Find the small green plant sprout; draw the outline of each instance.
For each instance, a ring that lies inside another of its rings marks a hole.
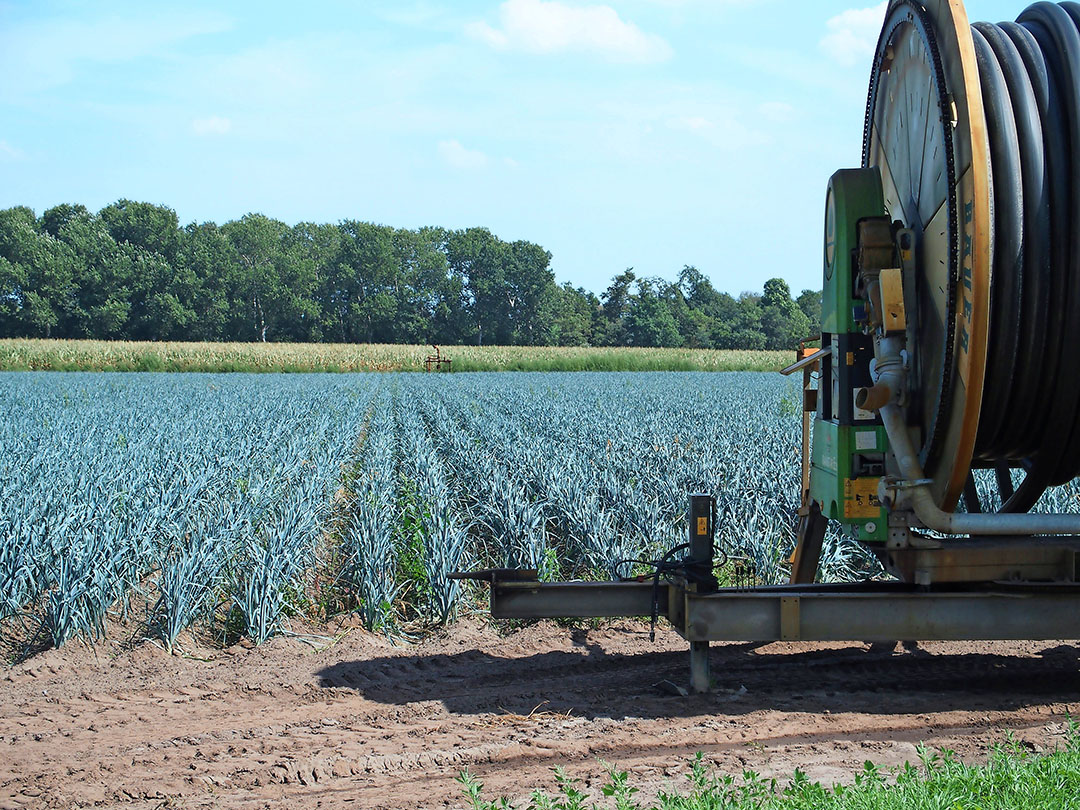
[[[640,806],[632,801],[632,797],[639,792],[638,788],[631,786],[629,782],[629,775],[627,771],[619,771],[613,766],[608,766],[608,781],[601,789],[601,793],[606,797],[614,799],[616,810],[640,810]]]

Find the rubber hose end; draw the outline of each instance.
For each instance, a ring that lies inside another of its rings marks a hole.
[[[890,402],[892,398],[892,392],[890,387],[880,382],[869,388],[862,388],[857,392],[855,402],[856,406],[862,410],[875,412],[879,410]]]

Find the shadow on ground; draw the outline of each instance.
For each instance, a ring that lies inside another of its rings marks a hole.
[[[575,648],[505,658],[476,648],[452,654],[396,656],[338,663],[317,673],[322,688],[352,690],[375,702],[401,705],[425,701],[441,701],[449,712],[460,714],[495,712],[523,715],[538,710],[589,718],[651,718],[719,714],[736,715],[769,708],[815,713],[865,711],[884,714],[988,709],[1002,712],[1033,703],[1080,701],[1080,650],[1072,645],[1051,643],[1031,657],[979,651],[963,652],[963,644],[951,644],[948,652],[929,652],[918,645],[855,645],[838,649],[792,649],[779,645],[730,644],[714,646],[711,657],[714,693],[684,697],[670,694],[661,684],[665,681],[687,685],[689,660],[686,651],[612,653],[590,639],[587,630],[574,631]]]

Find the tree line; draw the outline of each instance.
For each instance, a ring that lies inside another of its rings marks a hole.
[[[287,224],[257,213],[220,225],[210,222],[181,226],[172,208],[122,199],[94,214],[81,205],[61,204],[38,215],[25,206],[0,210],[0,336],[150,340],[257,341],[617,346],[771,349],[789,349],[819,327],[821,294],[807,289],[795,300],[783,279],[767,280],[762,294],[744,293],[737,297],[718,291],[698,269],[686,265],[675,280],[637,276],[631,268],[617,275],[600,295],[570,284],[556,284],[548,250],[528,241],[503,242],[484,227],[453,230],[431,227],[409,230],[349,220],[334,224]]]

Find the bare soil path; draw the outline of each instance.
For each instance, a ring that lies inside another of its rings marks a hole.
[[[797,766],[823,782],[847,781],[867,758],[887,766],[915,760],[920,740],[977,760],[1009,731],[1034,750],[1060,743],[1068,712],[1080,711],[1080,647],[1060,642],[930,643],[910,649],[852,644],[725,645],[715,647],[712,663],[717,692],[688,698],[664,694],[654,683],[687,680],[686,644],[666,629],[650,644],[646,625],[622,621],[586,631],[544,623],[502,635],[487,623],[471,619],[416,646],[399,646],[357,630],[321,652],[295,639],[279,638],[262,647],[196,651],[197,658],[173,656],[148,643],[128,650],[107,642],[92,649],[73,643],[0,673],[0,807],[341,808],[440,808],[465,806],[456,775],[466,767],[486,784],[486,794],[525,798],[533,788],[552,786],[551,769],[560,763],[594,789],[603,783],[603,760],[635,774],[635,783],[653,791],[680,785],[696,750],[726,773],[754,770],[787,778]]]

